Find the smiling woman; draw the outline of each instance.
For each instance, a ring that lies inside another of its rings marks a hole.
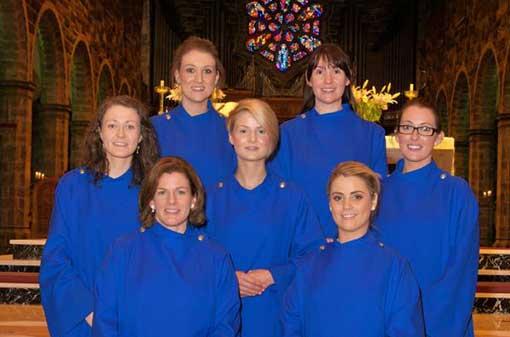
[[[93,319],[94,303],[93,289],[99,264],[112,242],[120,236],[133,231],[140,226],[137,209],[139,186],[146,173],[157,159],[158,153],[155,135],[145,107],[141,102],[128,96],[118,96],[109,98],[99,107],[96,118],[92,123],[86,139],[85,154],[85,166],[69,172],[61,178],[57,187],[48,238],[42,257],[40,277],[41,298],[50,331],[53,336],[90,336]]]
[[[232,148],[228,142],[224,119],[213,107],[209,99],[216,87],[221,87],[224,76],[224,69],[219,59],[218,52],[213,43],[208,40],[195,37],[190,37],[182,43],[176,51],[172,66],[172,75],[176,88],[182,92],[182,103],[173,110],[162,115],[153,117],[152,121],[157,133],[162,156],[178,156],[188,160],[197,171],[205,186],[210,186],[225,174],[233,172],[235,165],[235,158]]]
[[[336,336],[425,336],[420,296],[418,286],[407,261],[391,249],[384,246],[370,229],[372,217],[377,208],[380,185],[378,175],[365,165],[358,162],[350,161],[337,165],[330,177],[328,185],[329,207],[339,231],[337,240],[306,256],[300,264],[293,282],[285,296],[283,317],[284,337],[299,336],[327,337]],[[342,332],[338,333],[338,327],[342,327]]]
[[[93,326],[94,336],[100,337],[113,336],[167,336],[170,330],[174,336],[188,337],[195,336],[220,336],[231,337],[238,336],[240,319],[238,287],[231,261],[226,251],[203,234],[199,228],[204,222],[204,190],[198,177],[191,166],[183,160],[175,157],[160,159],[144,181],[140,195],[140,209],[143,225],[142,229],[124,237],[116,242],[107,256],[97,278],[96,289],[95,317]]]

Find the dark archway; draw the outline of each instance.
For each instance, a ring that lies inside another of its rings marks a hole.
[[[104,63],[100,70],[99,75],[97,95],[97,105],[99,106],[106,98],[114,95],[115,91],[114,89],[113,74],[110,67],[107,63]]]
[[[462,71],[458,76],[455,84],[454,91],[452,108],[451,129],[450,134],[455,138],[455,174],[467,180],[469,177],[468,173],[469,169],[469,140],[468,136],[469,122],[469,104],[470,98],[468,80],[466,74]]]
[[[90,58],[88,49],[84,42],[80,41],[76,46],[73,53],[71,68],[71,110],[72,110],[70,130],[70,168],[74,168],[80,165],[80,160],[83,149],[85,135],[90,122],[94,116],[94,105],[92,85],[93,82]]]
[[[445,135],[449,136],[449,120],[447,102],[446,94],[445,94],[444,90],[440,90],[438,93],[436,100],[436,107],[440,117],[440,121],[442,128],[442,129],[445,134]]]
[[[498,66],[493,51],[489,49],[484,54],[479,65],[477,76],[473,107],[470,117],[470,129],[469,133],[470,147],[470,158],[469,181],[480,202],[481,245],[492,245],[495,238],[495,210],[497,173],[495,169],[497,162],[497,136],[496,121],[499,89]]]

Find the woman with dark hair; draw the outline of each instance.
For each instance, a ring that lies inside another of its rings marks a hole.
[[[214,44],[208,40],[196,37],[189,37],[176,50],[172,66],[171,75],[174,83],[181,97],[181,104],[170,112],[151,118],[156,130],[162,156],[180,156],[189,162],[195,169],[206,187],[218,181],[222,176],[232,173],[235,167],[235,157],[231,146],[228,142],[224,118],[213,108],[210,99],[214,91],[222,85],[224,77],[224,70]]]
[[[117,96],[106,99],[99,107],[96,118],[92,123],[86,138],[85,149],[85,165],[66,174],[61,178],[57,187],[47,242],[43,252],[40,274],[41,299],[51,335],[55,337],[70,336],[90,336],[94,307],[93,289],[95,281],[95,273],[107,249],[114,239],[139,227],[137,202],[140,184],[146,173],[157,159],[158,155],[155,133],[149,120],[147,110],[141,102],[128,96]]]
[[[193,337],[197,336],[224,337],[237,336],[240,320],[238,287],[231,261],[225,250],[207,238],[197,227],[204,223],[204,189],[197,175],[189,164],[176,156],[160,159],[145,179],[140,192],[140,211],[143,228],[116,241],[104,262],[96,281],[96,299],[93,335],[98,337],[115,336],[166,336]]]
[[[453,176],[438,167],[432,157],[433,148],[443,140],[439,116],[435,107],[429,103],[420,99],[415,99],[407,103],[401,111],[395,130],[396,136],[403,158],[397,163],[395,171],[383,181],[382,205],[376,221],[382,240],[393,247],[409,260],[416,276],[421,290],[427,336],[442,337],[453,336],[464,337],[473,336],[472,310],[475,296],[477,279],[479,246],[478,203],[469,185],[461,178]]]
[[[349,161],[339,164],[334,170],[327,185],[330,212],[338,228],[338,236],[335,241],[308,255],[300,262],[295,278],[286,295],[282,320],[285,337],[336,337],[345,336],[368,337],[425,337],[419,289],[408,262],[394,251],[378,241],[371,229],[372,220],[377,209],[380,192],[379,176],[362,163]]]
[[[351,107],[351,82],[353,78],[349,57],[336,44],[322,44],[310,58],[306,72],[305,104],[301,115],[287,122],[282,125],[280,145],[275,157],[271,164],[273,169],[283,177],[296,182],[308,195],[328,238],[336,238],[337,228],[327,208],[327,198],[324,188],[330,173],[337,163],[349,160],[354,160],[364,163],[382,176],[387,175],[387,169],[384,130],[374,123],[361,119]]]
[[[241,336],[246,337],[276,337],[281,335],[280,326],[278,321],[283,294],[293,277],[296,261],[310,251],[322,244],[324,240],[319,223],[303,192],[292,183],[282,179],[275,174],[267,171],[266,162],[278,142],[278,122],[274,112],[267,103],[258,99],[243,99],[229,115],[228,120],[229,139],[235,149],[238,164],[235,173],[228,175],[212,189],[207,199],[207,230],[211,236],[222,244],[232,256],[242,299],[242,323]]]

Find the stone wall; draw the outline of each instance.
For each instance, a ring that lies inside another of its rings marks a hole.
[[[57,177],[78,164],[84,135],[90,121],[94,116],[97,105],[104,97],[122,92],[136,96],[141,92],[142,80],[141,57],[141,40],[143,0],[112,0],[108,1],[90,0],[1,0],[0,5],[0,150],[0,164],[1,172],[0,195],[0,237],[26,235],[30,227],[31,217],[30,197],[35,182],[34,171],[41,171],[48,177]]]
[[[457,173],[467,178],[480,202],[480,216],[482,245],[510,246],[510,132],[509,127],[510,103],[510,69],[508,52],[510,44],[510,6],[509,1],[455,0],[444,2],[423,2],[420,8],[419,41],[417,48],[417,76],[421,95],[439,103],[444,100],[442,92],[446,97],[446,106],[448,125],[448,132],[456,138],[457,148],[455,169]]]

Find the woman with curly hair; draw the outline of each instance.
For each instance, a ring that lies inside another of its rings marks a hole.
[[[115,239],[124,234],[134,230],[140,226],[137,203],[140,185],[145,175],[158,157],[156,137],[145,106],[137,100],[128,96],[117,96],[106,99],[99,108],[95,119],[92,123],[86,138],[84,158],[84,165],[65,174],[58,183],[47,242],[43,252],[40,275],[41,298],[51,336],[90,336],[94,309],[94,298],[93,291],[96,271],[108,248]]]

